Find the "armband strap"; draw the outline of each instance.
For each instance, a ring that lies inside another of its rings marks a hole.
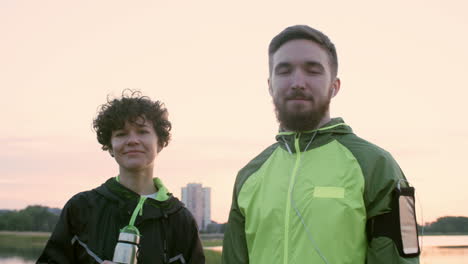
[[[390,212],[373,217],[367,221],[366,230],[369,244],[373,238],[380,237],[387,237],[393,240],[399,252],[400,256],[405,257],[415,257],[420,255],[420,251],[418,238],[414,204],[414,187],[407,187],[394,190],[393,194]]]

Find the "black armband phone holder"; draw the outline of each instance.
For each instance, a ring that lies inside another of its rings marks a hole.
[[[394,242],[398,249],[400,256],[405,257],[415,257],[420,255],[420,250],[418,236],[415,207],[414,187],[398,187],[393,192],[391,207],[392,208],[391,212],[376,216],[368,220],[367,225],[367,234],[369,243],[373,238],[383,236],[391,238]]]

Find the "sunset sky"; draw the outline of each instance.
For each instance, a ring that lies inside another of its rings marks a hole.
[[[118,166],[108,153],[101,151],[91,124],[99,105],[105,103],[108,95],[119,96],[124,88],[140,89],[146,96],[166,102],[173,128],[173,139],[157,158],[156,173],[176,196],[180,197],[181,187],[189,183],[199,183],[212,188],[212,220],[226,222],[231,202],[232,188],[238,170],[267,146],[273,143],[278,128],[267,86],[267,47],[272,37],[289,25],[306,24],[325,32],[336,45],[340,64],[341,91],[332,101],[331,114],[343,118],[357,134],[391,152],[417,191],[419,221],[429,222],[446,215],[468,215],[468,102],[468,85],[463,79],[468,69],[468,3],[462,0],[324,1],[115,1],[25,1],[1,0],[0,5],[0,121],[0,209],[20,209],[33,204],[60,207],[75,193],[93,188],[118,173]]]

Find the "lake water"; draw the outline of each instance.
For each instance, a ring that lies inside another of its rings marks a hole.
[[[422,245],[423,249],[420,264],[464,264],[468,263],[468,236],[424,236],[422,239]],[[6,252],[0,249],[0,264],[31,264],[35,263],[35,259],[32,255],[41,253],[35,253],[37,252],[19,253]],[[216,250],[221,250],[221,246],[213,249]]]

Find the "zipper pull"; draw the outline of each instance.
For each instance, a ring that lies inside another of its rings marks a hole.
[[[297,132],[295,136],[295,140],[294,144],[295,146],[296,154],[299,154],[301,150],[300,151],[300,146],[299,141],[301,134],[300,132]]]

